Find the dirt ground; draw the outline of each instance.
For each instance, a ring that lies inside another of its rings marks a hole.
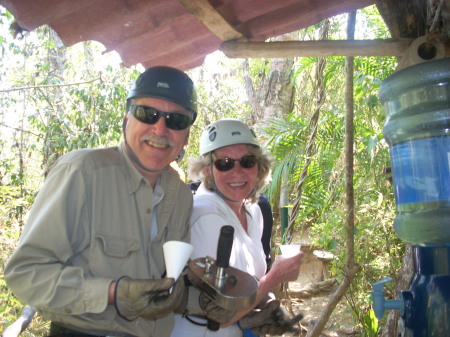
[[[284,306],[294,314],[302,313],[304,317],[300,322],[303,332],[298,335],[303,337],[317,320],[328,302],[330,297],[336,289],[338,285],[336,281],[330,277],[327,266],[332,256],[322,251],[317,250],[313,247],[297,238],[291,242],[299,242],[303,245],[301,249],[305,254],[304,262],[301,267],[300,274],[297,280],[286,285],[275,291],[277,298],[281,298]],[[349,307],[343,298],[334,310],[321,335],[323,337],[344,337],[357,336],[360,331],[354,328],[356,324]]]

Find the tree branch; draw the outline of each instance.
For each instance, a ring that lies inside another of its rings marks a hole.
[[[0,123],[0,126],[3,126],[17,131],[30,134],[35,136],[39,138],[42,138],[42,136],[38,134],[34,133],[30,131],[19,128],[13,127],[3,123]]]
[[[67,84],[63,84],[45,85],[27,86],[14,88],[2,90],[0,90],[0,92],[4,92],[4,93],[16,91],[33,89],[48,88],[55,87],[59,87],[72,86],[85,84],[90,83],[97,81],[102,80],[101,73],[100,76],[91,80],[87,81],[71,83]]]
[[[306,335],[306,337],[318,337],[324,328],[334,310],[336,306],[340,301],[346,292],[350,285],[354,277],[359,270],[359,266],[354,265],[352,269],[347,269],[342,282],[330,298],[321,315],[313,327]]]
[[[354,186],[353,182],[354,174],[354,156],[353,152],[354,136],[354,101],[353,97],[354,75],[354,59],[351,55],[346,58],[346,81],[345,100],[346,106],[345,129],[345,151],[346,179],[346,253],[346,268],[352,268],[355,263],[354,258]],[[352,12],[348,14],[348,19],[347,38],[350,40],[354,39],[356,16],[356,12]]]

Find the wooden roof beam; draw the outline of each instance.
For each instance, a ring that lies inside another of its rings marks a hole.
[[[334,40],[312,41],[291,41],[259,42],[229,41],[222,43],[220,50],[229,58],[282,58],[303,57],[336,56],[402,56],[414,39],[406,38],[404,39],[366,40]]]
[[[208,0],[178,0],[183,6],[201,22],[215,35],[223,41],[233,40],[245,37],[238,31],[229,23],[223,17],[209,2]]]

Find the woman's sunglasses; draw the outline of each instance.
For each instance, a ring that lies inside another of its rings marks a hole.
[[[217,159],[214,161],[214,165],[218,171],[222,171],[222,172],[231,170],[235,165],[236,160],[240,165],[243,168],[248,169],[253,167],[257,164],[257,160],[256,156],[252,155],[245,155],[239,159],[235,159],[227,158]]]
[[[164,112],[152,107],[137,105],[131,105],[130,110],[131,114],[139,121],[147,124],[156,124],[160,117],[163,117],[165,122],[166,127],[173,130],[182,130],[187,128],[192,124],[192,120],[191,116],[182,113],[174,112]]]

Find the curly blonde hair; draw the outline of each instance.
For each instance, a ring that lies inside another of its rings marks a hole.
[[[256,156],[257,160],[258,170],[257,175],[256,188],[253,194],[246,199],[254,204],[257,200],[259,191],[269,183],[271,179],[271,168],[272,160],[265,148],[251,145],[247,145],[249,152]],[[198,158],[191,157],[187,159],[188,163],[188,176],[193,181],[201,180],[207,189],[211,191],[214,191],[212,187],[212,176],[206,176],[205,172],[212,164],[215,158],[214,151],[206,154]]]

